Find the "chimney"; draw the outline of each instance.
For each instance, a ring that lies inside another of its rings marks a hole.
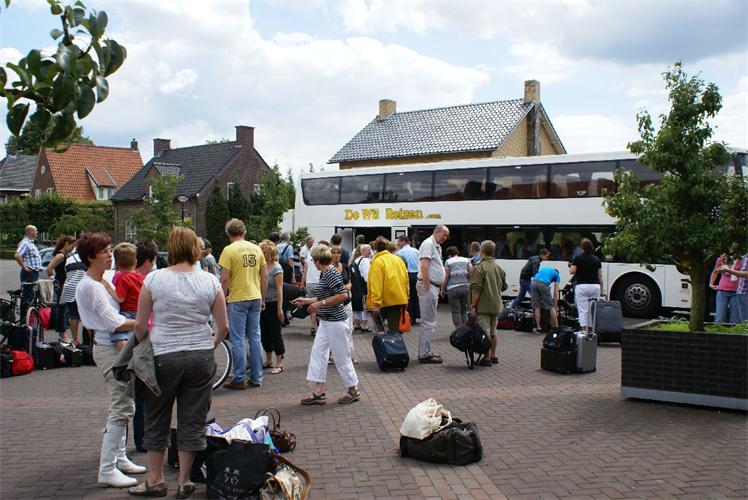
[[[236,132],[236,142],[243,146],[251,149],[254,148],[254,127],[241,125],[237,125],[239,126],[235,126]]]
[[[383,99],[379,101],[379,112],[378,117],[380,120],[384,120],[396,113],[396,101],[387,99]]]
[[[170,143],[170,139],[155,138],[153,141],[153,152],[154,156],[159,156],[162,151],[171,149]]]
[[[134,137],[131,141],[131,145],[130,146],[132,151],[138,151],[138,143],[136,139]]]
[[[540,130],[541,132],[540,91],[540,82],[536,80],[528,80],[524,82],[524,102],[533,104],[527,116],[528,123],[527,132],[527,146],[528,156],[537,156],[542,154],[541,149]]]

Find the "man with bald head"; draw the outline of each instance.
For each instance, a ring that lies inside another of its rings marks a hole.
[[[444,225],[438,225],[433,229],[433,234],[422,242],[419,248],[419,268],[416,288],[419,300],[421,320],[421,331],[419,343],[419,363],[437,364],[442,363],[442,358],[431,351],[431,340],[436,330],[439,290],[445,278],[445,272],[443,264],[441,244],[449,238],[449,229]]]
[[[22,291],[21,300],[21,313],[23,318],[26,311],[26,306],[30,301],[33,290],[32,286],[22,286],[26,282],[34,282],[38,281],[40,271],[42,267],[41,256],[35,241],[37,234],[37,228],[32,225],[27,225],[25,229],[25,235],[19,244],[15,253],[14,258],[21,268],[20,277]]]

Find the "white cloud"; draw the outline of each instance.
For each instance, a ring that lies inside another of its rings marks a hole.
[[[748,121],[746,118],[748,115],[748,74],[739,79],[735,88],[733,91],[723,96],[723,108],[712,123],[715,127],[715,133],[714,138],[725,142],[734,147],[748,148]]]
[[[504,72],[520,76],[525,79],[536,79],[544,83],[551,83],[565,79],[575,73],[580,64],[563,56],[554,45],[532,42],[520,42],[511,46],[510,54],[515,57],[515,62],[505,65]]]
[[[165,82],[159,86],[160,92],[164,94],[171,94],[191,89],[194,85],[198,78],[198,73],[193,69],[188,68],[178,70],[169,75],[164,78]]]
[[[625,151],[627,143],[638,138],[635,120],[625,121],[615,117],[590,114],[592,115],[563,115],[552,117],[553,124],[568,152],[577,153],[615,151]]]

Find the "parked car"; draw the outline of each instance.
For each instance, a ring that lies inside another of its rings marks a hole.
[[[51,261],[53,256],[54,247],[48,247],[40,249],[40,253],[42,264],[42,269],[39,275],[39,279],[49,279],[49,276],[46,270],[46,268]]]

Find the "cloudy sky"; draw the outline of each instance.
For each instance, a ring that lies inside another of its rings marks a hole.
[[[744,0],[544,1],[228,0],[131,0],[121,1],[87,0],[87,6],[108,12],[110,35],[129,49],[126,63],[110,80],[110,97],[84,121],[85,132],[99,145],[126,146],[133,137],[140,142],[144,162],[151,158],[153,137],[171,138],[173,147],[196,145],[210,139],[234,138],[234,124],[254,125],[256,148],[270,164],[276,162],[285,170],[324,165],[331,156],[377,114],[379,98],[395,99],[400,111],[522,97],[524,79],[540,80],[542,101],[569,153],[620,150],[636,136],[635,114],[644,108],[655,114],[665,111],[667,102],[660,74],[676,60],[683,60],[687,71],[719,85],[725,105],[716,122],[717,138],[737,146],[748,147],[748,3]],[[0,61],[17,60],[31,48],[52,47],[48,32],[56,26],[44,0],[13,0],[10,9],[0,12]],[[8,133],[3,115],[0,139],[4,146]]]

